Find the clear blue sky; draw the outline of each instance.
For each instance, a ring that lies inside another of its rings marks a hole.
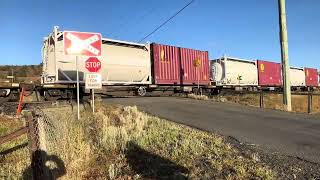
[[[91,0],[58,0],[54,1],[44,0],[0,0],[0,51],[1,55],[0,64],[40,64],[41,58],[42,38],[51,32],[54,25],[58,25],[63,30],[69,30],[99,32],[105,37],[129,41],[138,41],[169,17],[186,4],[190,0],[103,0],[99,1]],[[225,53],[229,56],[252,59],[262,59],[280,62],[280,52],[277,4],[277,0],[196,0],[192,5],[156,33],[146,40],[150,42],[156,42],[206,50],[208,50],[211,58],[219,57]],[[320,0],[287,0],[287,9],[289,44],[289,56],[290,64],[296,66],[307,66],[319,68],[320,52]]]

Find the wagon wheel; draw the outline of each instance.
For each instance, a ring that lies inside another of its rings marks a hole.
[[[147,91],[146,92],[146,88],[142,86],[140,86],[137,91],[137,94],[140,96],[145,96]]]
[[[44,95],[44,99],[47,101],[56,101],[61,97],[59,96],[52,96],[47,92],[45,92]]]
[[[4,97],[0,97],[0,103],[4,103],[9,101],[9,99],[10,101],[13,96],[11,95],[13,94],[11,91],[9,95]]]

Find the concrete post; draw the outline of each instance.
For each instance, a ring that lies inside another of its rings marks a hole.
[[[282,66],[283,86],[283,92],[284,90],[283,99],[283,103],[287,111],[291,111],[292,110],[291,101],[291,87],[290,82],[288,53],[288,39],[287,32],[286,17],[286,13],[285,0],[278,0],[279,6],[279,16],[280,34],[281,50]]]

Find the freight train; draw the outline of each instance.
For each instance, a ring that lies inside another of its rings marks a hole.
[[[276,89],[281,89],[282,83],[282,67],[280,63],[278,63],[262,60],[250,60],[228,57],[224,56],[224,57],[217,59],[211,61],[211,71],[212,83],[218,88],[248,88],[253,90],[256,89],[267,89],[271,90]],[[290,77],[290,81],[292,90],[313,90],[319,87],[319,75],[317,69],[311,68],[304,68],[290,67],[289,73]]]
[[[98,93],[110,93],[123,91],[137,94],[136,95],[143,96],[149,93],[158,92],[161,94],[168,92],[172,93],[181,92],[196,92],[217,93],[222,88],[232,88],[245,87],[254,90],[262,88],[281,88],[281,64],[259,60],[255,61],[226,57],[209,61],[208,51],[204,51],[154,43],[149,43],[143,44],[102,38],[102,53],[98,58],[101,62],[101,71],[103,88]],[[76,57],[73,55],[65,55],[63,49],[63,32],[58,27],[54,27],[54,31],[44,38],[42,53],[42,60],[43,68],[41,78],[41,84],[31,85],[31,89],[36,89],[45,100],[55,100],[61,98],[72,98],[75,96],[76,82]],[[318,86],[318,74],[316,69],[306,68],[290,68],[291,80],[292,88],[313,88]],[[4,101],[9,99],[15,94],[19,93],[23,84],[5,82],[0,84],[0,101]],[[89,94],[89,92],[84,86],[86,69],[85,62],[89,57],[79,57],[78,68],[79,66],[80,92],[81,96]]]
[[[205,90],[211,89],[210,84],[209,61],[208,52],[154,43],[141,44],[104,38],[102,40],[102,52],[99,58],[102,67],[99,72],[102,77],[102,82],[103,88],[100,92],[105,93],[115,91],[127,91],[134,92],[141,96],[145,96],[148,92],[159,91],[192,91],[198,86]],[[73,95],[76,81],[76,56],[72,55],[65,55],[63,51],[63,33],[56,28],[53,33],[45,39],[43,49],[43,73],[42,78],[43,94],[46,99],[68,98]],[[84,88],[85,77],[84,74],[88,72],[85,67],[85,62],[89,57],[79,57],[79,76],[81,87],[81,93],[85,94],[89,92]],[[194,66],[196,61],[199,66]]]

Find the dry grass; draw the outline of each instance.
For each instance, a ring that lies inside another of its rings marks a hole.
[[[74,113],[70,113],[70,109],[66,108],[51,108],[45,110],[46,115],[51,118],[49,120],[52,126],[44,125],[45,132],[46,150],[48,155],[53,155],[61,159],[64,163],[66,169],[66,173],[62,179],[81,179],[83,175],[88,166],[88,162],[93,155],[93,151],[92,147],[87,139],[87,128],[89,119],[85,121],[83,119],[78,121]]]
[[[187,97],[192,99],[201,100],[209,100],[208,96],[203,95],[189,94],[188,93]]]
[[[313,106],[313,110],[312,108],[313,112],[315,112],[320,113],[320,96],[313,96],[312,98]]]
[[[222,137],[214,134],[204,132],[163,120],[138,111],[137,107],[131,107],[109,106],[99,105],[97,108],[97,113],[93,114],[89,111],[82,112],[82,117],[80,121],[76,119],[73,113],[70,113],[70,109],[63,108],[50,109],[44,110],[50,118],[52,126],[45,125],[44,128],[46,136],[46,151],[49,156],[56,156],[62,160],[66,169],[65,173],[60,179],[157,179],[161,178],[172,179],[176,179],[184,177],[192,179],[204,178],[211,179],[248,179],[252,178],[271,179],[275,178],[276,174],[261,162],[257,153],[251,157],[243,157],[240,152],[224,141]],[[21,172],[26,168],[20,161],[26,161],[28,154],[27,148],[24,148],[23,153],[17,151],[8,155],[2,159],[0,164],[1,168],[0,172],[3,177],[9,177],[8,174],[14,179],[22,176]],[[21,159],[14,158],[18,152]],[[54,164],[50,164],[49,167],[54,168]],[[59,177],[57,170],[55,176]]]
[[[220,98],[225,98],[228,102],[232,102],[251,106],[259,107],[260,98],[260,94],[242,94],[240,95],[230,95],[220,96]],[[274,109],[279,110],[284,110],[283,104],[283,95],[279,94],[264,94],[264,108]],[[300,112],[304,113],[308,112],[308,96],[306,95],[292,95],[292,111],[296,112]],[[313,100],[312,109],[313,112],[320,112],[320,96],[313,96]]]
[[[224,142],[223,138],[215,134],[205,132],[163,120],[153,117],[150,124],[143,137],[138,139],[137,143],[140,147],[156,154],[164,158],[169,159],[179,165],[185,167],[189,172],[185,174],[187,178],[194,179],[249,179],[253,178],[270,179],[275,179],[275,173],[273,172],[257,160],[257,155],[253,156],[252,158],[244,157],[234,148],[229,144]]]
[[[212,98],[211,100],[218,102],[228,102],[251,106],[256,107],[260,107],[260,94],[259,94],[240,93],[242,94],[237,94],[219,95]],[[283,101],[283,95],[281,94],[269,94],[265,93],[264,96],[264,108],[280,110],[284,110]],[[308,96],[306,95],[292,95],[292,111],[295,112],[307,113],[308,111]],[[320,111],[320,96],[318,96],[314,95],[312,99],[312,112],[315,113],[319,113]],[[209,99],[208,96],[203,95],[188,94],[187,98],[190,98],[200,100],[210,100]]]
[[[12,148],[17,147],[20,145],[26,145],[27,139],[27,137],[28,136],[24,135],[8,143],[2,144],[0,147],[0,179],[15,179],[23,174],[24,170],[27,168],[30,163],[29,156],[29,152],[26,146],[20,148],[15,151],[9,152]],[[23,122],[19,120],[0,116],[0,136],[6,135],[22,127],[23,126]],[[9,153],[9,155],[5,154]]]

